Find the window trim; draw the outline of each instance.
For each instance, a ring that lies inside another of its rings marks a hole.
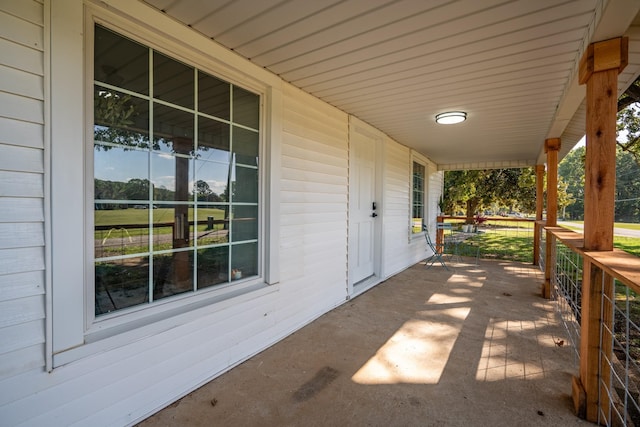
[[[277,291],[279,279],[278,253],[272,253],[279,248],[279,190],[279,163],[282,111],[282,84],[281,80],[143,4],[127,2],[108,9],[96,4],[86,4],[72,0],[63,0],[51,9],[51,153],[51,244],[48,250],[51,256],[51,331],[47,338],[51,344],[48,363],[54,368],[98,351],[123,345],[134,339],[181,324],[196,316],[251,298]],[[93,161],[89,157],[87,141],[92,141],[93,97],[92,59],[93,45],[85,55],[86,41],[93,43],[93,30],[95,22],[240,87],[261,95],[260,155],[261,160],[259,204],[260,208],[259,235],[261,240],[259,261],[260,279],[218,289],[205,290],[139,310],[142,314],[117,316],[105,322],[93,322],[93,278],[89,281],[86,276],[93,273],[93,223],[86,220],[86,205],[90,203],[93,214],[93,185],[86,182],[93,179]],[[142,16],[158,25],[142,27],[133,16]]]

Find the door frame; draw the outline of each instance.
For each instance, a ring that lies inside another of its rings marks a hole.
[[[347,268],[347,298],[354,297],[379,283],[383,277],[382,254],[384,213],[383,187],[383,161],[384,135],[366,123],[353,116],[349,116],[349,171],[348,190],[349,194],[348,211],[348,224],[350,230],[355,219],[351,207],[352,196],[355,191],[351,174],[355,166],[355,159],[351,142],[356,133],[371,140],[375,150],[374,165],[374,196],[377,207],[377,215],[374,225],[373,237],[374,253],[373,275],[357,283],[353,283],[352,267],[349,261],[352,256],[353,245],[358,243],[351,241],[351,234],[347,232],[348,257]]]

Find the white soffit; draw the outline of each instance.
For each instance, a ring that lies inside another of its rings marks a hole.
[[[473,165],[533,165],[539,161],[544,141],[551,134],[562,135],[584,98],[583,89],[575,86],[576,69],[585,47],[598,33],[598,24],[606,23],[600,33],[623,35],[628,29],[634,38],[631,45],[630,65],[621,77],[621,87],[626,88],[638,74],[640,59],[638,28],[628,28],[640,5],[639,0],[429,0],[232,0],[143,0],[148,4],[302,89],[374,126],[398,142],[426,155],[445,170]],[[447,111],[465,111],[469,116],[464,123],[450,126],[436,125],[434,115]],[[602,18],[608,14],[618,16],[617,20]]]

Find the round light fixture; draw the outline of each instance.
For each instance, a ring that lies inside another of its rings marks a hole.
[[[460,123],[466,120],[467,113],[459,111],[454,111],[452,112],[447,112],[441,113],[436,115],[435,119],[438,124],[455,124]]]

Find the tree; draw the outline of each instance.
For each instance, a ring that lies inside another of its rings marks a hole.
[[[517,209],[526,212],[533,212],[535,208],[535,175],[532,168],[523,168],[521,169],[501,169],[479,170],[449,171],[445,172],[445,178],[443,202],[445,213],[451,214],[459,209],[463,209],[468,223],[472,223],[474,215],[484,209],[494,205],[511,210]]]
[[[207,182],[203,180],[198,180],[195,185],[193,192],[195,197],[198,201],[213,202],[218,202],[222,201],[222,198],[212,190]]]
[[[640,169],[635,156],[631,153],[619,147],[616,154],[616,184],[615,217],[616,221],[631,222],[640,222],[640,182],[637,178],[640,174]],[[559,174],[562,180],[568,184],[567,192],[574,200],[568,204],[566,211],[571,219],[582,219],[584,214],[584,167],[585,147],[580,147],[571,151],[562,161],[559,166]]]
[[[194,188],[194,196],[200,201],[208,201],[213,193],[209,185],[206,181],[202,180],[198,180]]]
[[[583,146],[570,151],[559,164],[558,169],[559,181],[567,184],[566,193],[574,200],[566,205],[565,215],[572,219],[583,219],[584,213],[584,191],[585,175],[584,171],[585,167],[585,147]]]
[[[126,183],[125,190],[126,200],[149,200],[149,179],[141,179],[135,178],[130,180]]]
[[[635,103],[630,105],[621,111],[618,112],[617,119],[617,126],[618,136],[622,132],[626,132],[626,140],[618,140],[617,144],[620,150],[631,155],[636,164],[640,165],[640,108],[637,103]]]
[[[640,77],[638,77],[620,97],[618,100],[618,106],[617,125],[618,137],[622,131],[627,133],[626,140],[621,140],[617,141],[618,147],[623,151],[632,155],[635,162],[640,166]]]
[[[637,161],[632,153],[618,149],[616,160],[616,190],[615,213],[615,221],[640,223],[640,180],[637,179],[640,175],[640,166],[635,162]]]

